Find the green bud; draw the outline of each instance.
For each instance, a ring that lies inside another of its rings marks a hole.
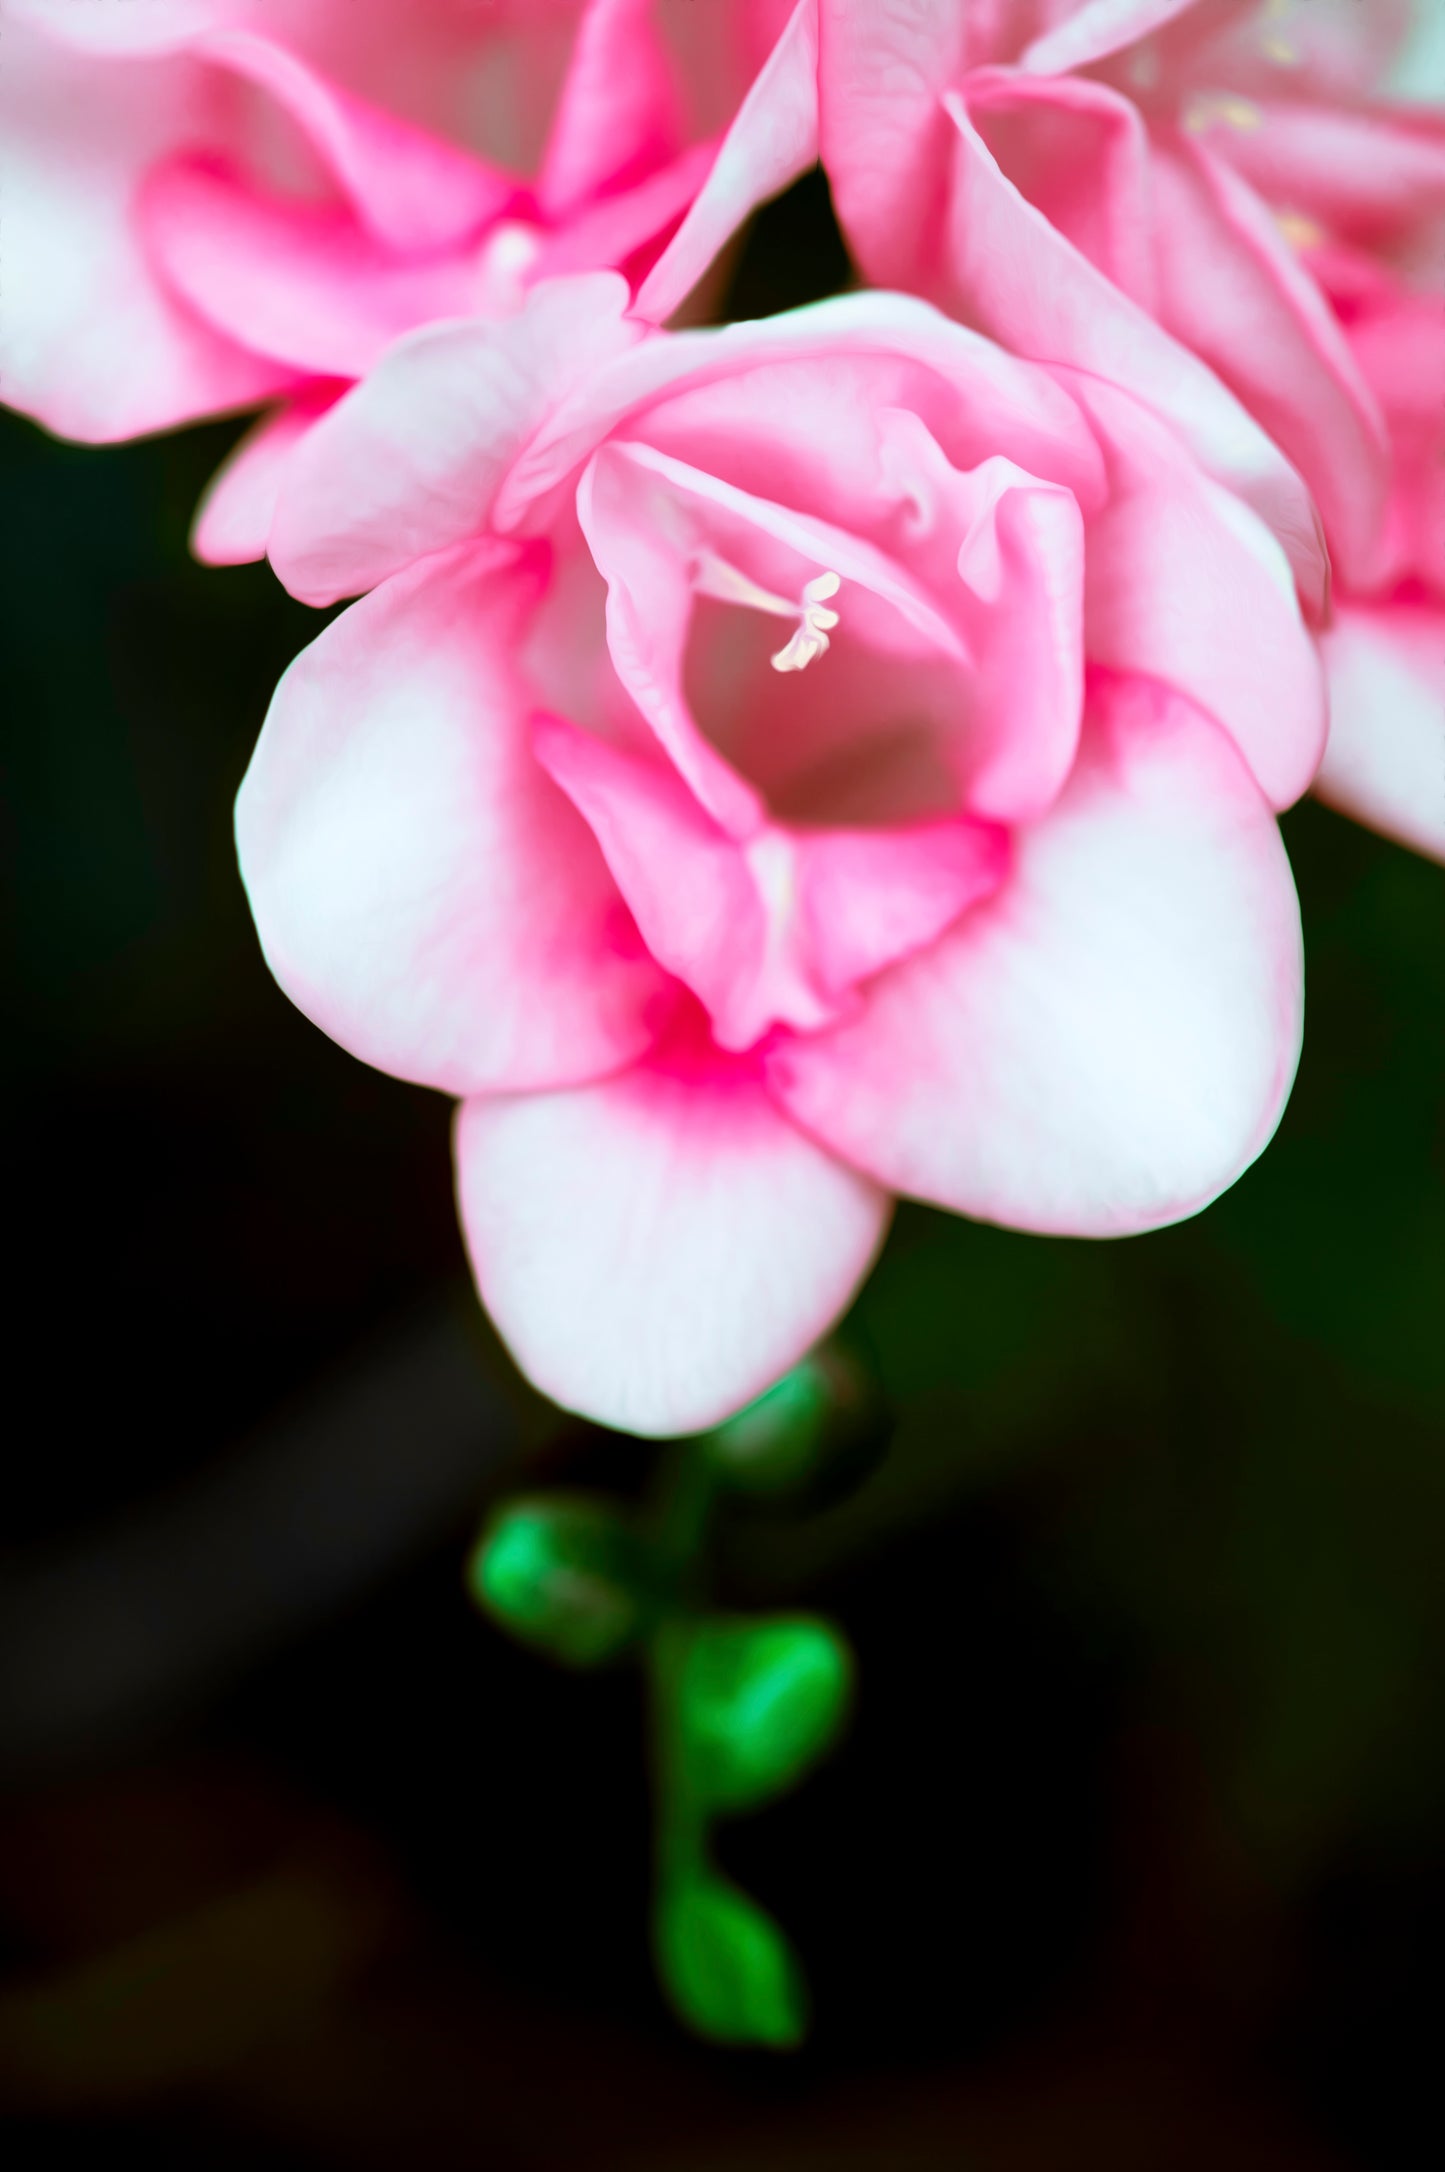
[[[855,1359],[834,1342],[812,1353],[768,1390],[708,1436],[707,1447],[714,1469],[728,1486],[755,1495],[804,1495],[826,1499],[851,1488],[883,1450],[887,1431],[876,1390]]]
[[[610,1507],[578,1497],[532,1497],[507,1502],[499,1508],[472,1555],[467,1578],[474,1597],[508,1632],[571,1665],[590,1666],[613,1657],[638,1637],[650,1617],[646,1561],[635,1535]]]
[[[685,1768],[697,1794],[713,1808],[740,1811],[787,1788],[827,1749],[839,1731],[846,1712],[852,1672],[850,1651],[840,1632],[821,1619],[799,1616],[759,1621],[706,1621],[693,1633],[678,1676],[678,1729]]]
[[[789,2050],[799,2044],[807,2030],[806,1993],[800,1969],[781,1931],[765,1912],[741,1892],[712,1873],[692,1873],[663,1894],[656,1920],[659,1971],[680,2015],[696,2031],[719,2042]]]

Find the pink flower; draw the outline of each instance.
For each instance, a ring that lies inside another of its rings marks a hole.
[[[295,1003],[362,1059],[463,1097],[455,1135],[461,1215],[481,1294],[522,1366],[557,1401],[644,1434],[703,1428],[765,1387],[832,1324],[870,1266],[897,1192],[1026,1229],[1106,1236],[1153,1228],[1203,1207],[1262,1150],[1289,1091],[1301,1027],[1297,904],[1273,813],[1309,783],[1324,732],[1321,678],[1282,540],[1145,402],[1094,375],[1019,361],[913,298],[868,293],[717,332],[649,333],[626,317],[626,283],[595,274],[548,283],[500,328],[450,325],[411,335],[317,424],[283,484],[271,555],[292,591],[317,604],[367,590],[298,660],[280,686],[237,806],[242,867],[268,962]],[[1265,442],[1250,478],[1312,585],[1322,578],[1298,482]]]
[[[434,320],[512,314],[531,287],[557,273],[614,265],[629,275],[639,315],[656,321],[674,311],[745,214],[815,159],[815,0],[758,0],[702,23],[680,0],[90,0],[7,0],[0,111],[5,293],[0,319],[0,395],[59,434],[98,443],[266,402],[271,409],[216,478],[197,523],[198,555],[222,563],[262,557],[280,474],[316,418],[403,333]]]
[[[1407,0],[967,0],[883,10],[864,0],[824,0],[820,94],[823,150],[843,224],[869,278],[918,291],[1023,354],[1097,370],[1130,388],[1181,430],[1213,474],[1242,487],[1267,432],[1306,479],[1323,520],[1335,573],[1334,617],[1322,612],[1333,724],[1320,789],[1341,807],[1445,858],[1440,719],[1445,710],[1445,467],[1445,257],[1445,120],[1437,110],[1367,96],[1413,19]]]

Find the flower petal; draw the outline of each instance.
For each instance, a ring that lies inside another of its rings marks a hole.
[[[283,677],[237,802],[237,833],[242,869],[267,961],[287,994],[313,1021],[358,1057],[394,1074],[458,1093],[568,1082],[597,1076],[634,1058],[652,1040],[651,1007],[664,979],[645,954],[588,829],[531,754],[529,693],[510,660],[520,619],[535,598],[536,583],[511,547],[487,544],[415,567],[341,615]]]
[[[1232,1182],[1262,1149],[1277,1123],[1297,1064],[1302,1012],[1302,958],[1297,902],[1276,823],[1227,738],[1188,703],[1144,682],[1104,679],[1096,688],[1076,774],[1048,818],[1017,835],[1013,876],[930,950],[880,976],[862,1017],[818,1037],[785,1041],[768,1059],[768,1081],[787,1109],[818,1138],[884,1184],[967,1214],[1044,1233],[1124,1235],[1189,1216]]]
[[[1156,144],[1152,177],[1159,222],[1160,317],[1168,328],[1216,370],[1305,477],[1319,505],[1339,579],[1347,585],[1367,585],[1377,569],[1391,461],[1384,423],[1336,318],[1314,282],[1296,259],[1270,213],[1244,182],[1203,146],[1184,138]]]
[[[254,562],[264,558],[278,494],[288,461],[296,447],[344,388],[323,383],[263,417],[240,441],[207,486],[192,526],[191,550],[203,563],[220,566]]]
[[[590,1087],[563,1093],[470,1100],[459,1113],[456,1138],[458,1196],[465,1235],[482,1299],[523,1370],[551,1398],[602,1423],[649,1436],[694,1432],[717,1423],[769,1386],[837,1321],[873,1262],[890,1212],[887,1196],[798,1131],[769,1099],[752,1064],[682,1050]]]
[[[1326,722],[1325,692],[1317,648],[1303,623],[1284,554],[1268,529],[1244,503],[1205,477],[1158,419],[1131,397],[1095,380],[1078,379],[1079,400],[1094,414],[1114,465],[1112,502],[1088,532],[1085,652],[1090,662],[1161,679],[1194,701],[1229,731],[1273,805],[1287,806],[1308,788],[1323,753]]]
[[[1274,531],[1287,551],[1303,596],[1312,609],[1322,608],[1327,589],[1327,562],[1314,507],[1296,470],[1213,372],[1101,273],[1008,181],[977,131],[964,98],[949,93],[944,102],[957,128],[944,300],[1016,353],[1056,364],[1070,364],[1131,392],[1170,422],[1208,472],[1255,509]]]
[[[362,221],[377,240],[399,250],[423,252],[457,245],[503,213],[516,195],[518,183],[461,148],[360,99],[330,81],[282,42],[247,30],[222,30],[197,39],[193,51],[263,88],[291,115],[329,166]]]
[[[679,148],[679,115],[667,55],[653,23],[653,0],[590,0],[574,37],[571,60],[555,114],[537,190],[543,209],[554,218],[568,215],[602,192],[628,185],[672,158]]]
[[[93,443],[114,441],[273,399],[296,382],[291,367],[261,358],[219,334],[163,289],[146,257],[133,215],[133,195],[145,170],[180,139],[210,125],[208,72],[183,59],[115,63],[79,58],[6,21],[0,74],[0,200],[3,204],[4,296],[0,308],[0,383],[5,401],[61,435]],[[116,95],[119,66],[126,72],[125,95]]]
[[[785,28],[725,134],[712,167],[677,232],[644,281],[635,304],[637,315],[656,323],[671,315],[715,258],[719,250],[757,205],[779,192],[815,162],[818,154],[817,66],[818,62],[818,0],[799,0]]]
[[[1445,608],[1398,604],[1377,606],[1343,605],[1323,641],[1331,704],[1329,741],[1314,789],[1328,804],[1438,860],[1445,861]]]
[[[137,219],[151,257],[175,292],[223,335],[298,371],[345,378],[360,378],[399,335],[429,322],[471,313],[481,283],[474,265],[460,254],[415,264],[399,259],[365,232],[342,207],[305,206],[267,197],[217,163],[186,158],[168,162],[148,176],[138,198]]]
[[[495,322],[445,322],[402,336],[365,379],[318,424],[292,464],[278,505],[271,545],[272,562],[285,585],[304,602],[323,604],[361,592],[425,554],[459,543],[485,526],[497,489],[517,456],[565,393],[645,335],[625,318],[628,287],[615,273],[589,273],[545,282],[532,290],[520,314]]]

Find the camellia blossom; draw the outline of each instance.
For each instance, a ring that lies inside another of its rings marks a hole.
[[[887,9],[866,0],[823,0],[820,134],[841,220],[868,278],[920,293],[1024,355],[1093,369],[1127,386],[1180,429],[1212,472],[1224,476],[1219,448],[1243,442],[1227,408],[1241,405],[1306,478],[1322,516],[1334,570],[1333,608],[1317,610],[1331,687],[1332,726],[1319,791],[1339,807],[1445,859],[1441,742],[1445,682],[1445,120],[1438,107],[1372,95],[1417,13],[1408,0],[946,0]]]
[[[625,271],[639,316],[660,321],[679,305],[743,216],[816,158],[816,0],[762,0],[709,12],[681,0],[118,0],[6,0],[0,122],[5,292],[0,318],[0,394],[62,436],[108,442],[265,402],[269,410],[212,484],[193,538],[200,557],[220,564],[262,557],[281,471],[315,421],[404,332],[439,319],[510,316],[539,281],[599,265]]]
[[[774,1381],[841,1313],[873,1260],[896,1192],[1022,1229],[1107,1237],[1193,1214],[1239,1174],[1271,1136],[1298,1060],[1302,967],[1297,901],[1274,817],[1315,775],[1326,726],[1319,658],[1298,601],[1325,580],[1307,496],[1293,470],[1246,421],[1211,469],[1150,403],[1093,373],[1021,361],[913,297],[869,292],[724,330],[652,333],[627,316],[627,283],[600,272],[540,286],[502,327],[442,325],[405,338],[316,425],[285,475],[271,536],[272,562],[293,592],[316,605],[360,595],[295,663],[279,687],[237,806],[240,861],[267,959],[285,991],[328,1034],[369,1063],[462,1097],[455,1137],[461,1219],[482,1297],[524,1370],[560,1403],[647,1435],[705,1428]]]

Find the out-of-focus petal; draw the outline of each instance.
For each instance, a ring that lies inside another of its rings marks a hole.
[[[277,497],[286,464],[298,444],[344,387],[323,383],[263,417],[242,439],[212,479],[197,510],[191,537],[193,553],[204,563],[220,566],[254,562],[264,557]]]
[[[1445,861],[1445,607],[1397,604],[1374,607],[1344,605],[1323,641],[1331,705],[1329,741],[1314,789],[1332,806],[1438,860]]]
[[[692,1432],[716,1423],[769,1386],[832,1327],[876,1256],[890,1212],[887,1195],[799,1132],[770,1100],[752,1063],[682,1046],[600,1084],[565,1093],[472,1100],[459,1113],[456,1140],[458,1194],[464,1231],[483,1302],[524,1370],[554,1400],[605,1424],[650,1436]]]
[[[1160,318],[1175,335],[1212,366],[1266,428],[1308,482],[1321,511],[1339,579],[1348,585],[1369,582],[1375,568],[1391,466],[1383,421],[1332,310],[1294,255],[1267,209],[1244,183],[1202,146],[1182,137],[1156,143],[1152,178],[1159,220]]]
[[[675,155],[681,142],[677,100],[667,55],[655,29],[653,0],[590,0],[575,35],[570,64],[557,107],[537,190],[543,209],[554,218],[570,213],[600,193],[634,182]]]
[[[458,146],[366,103],[329,81],[292,50],[270,38],[236,29],[198,39],[193,51],[262,87],[291,115],[327,163],[363,223],[378,240],[400,250],[423,252],[457,245],[504,212],[517,193],[517,182]]]
[[[930,950],[880,976],[862,1017],[816,1037],[782,1042],[769,1058],[769,1083],[795,1117],[834,1150],[891,1187],[984,1219],[1043,1232],[1106,1237],[1157,1227],[1196,1212],[1235,1179],[1263,1148],[1278,1121],[1296,1066],[1302,1019],[1302,943],[1293,883],[1274,819],[1230,741],[1186,701],[1145,683],[1109,679],[1097,688],[1075,777],[1047,819],[1017,835],[1011,878]]]
[[[342,614],[283,677],[237,802],[237,834],[242,870],[266,958],[281,987],[314,1022],[353,1053],[383,1070],[456,1093],[554,1084],[596,1077],[630,1060],[649,1044],[661,973],[645,955],[588,828],[532,756],[529,695],[512,662],[518,624],[536,590],[510,547],[491,543],[413,568]]]
[[[676,233],[642,284],[635,305],[638,316],[656,324],[671,315],[715,258],[720,249],[755,207],[787,186],[818,158],[818,0],[799,0],[779,40],[724,135],[714,163]]]
[[[1032,73],[1049,74],[1087,66],[1143,38],[1196,5],[1196,0],[1087,0],[1031,42],[1020,56],[1019,66]]]
[[[148,176],[137,201],[137,218],[153,261],[182,300],[228,338],[300,371],[336,377],[361,377],[400,334],[431,321],[467,314],[474,304],[480,283],[475,267],[460,255],[414,263],[399,259],[362,230],[344,209],[290,204],[259,194],[237,175],[210,163],[186,159],[169,162]]]
[[[304,601],[320,604],[363,591],[419,557],[460,542],[484,527],[500,484],[521,451],[566,393],[644,335],[624,317],[629,291],[620,276],[599,272],[546,282],[533,290],[520,314],[497,322],[443,322],[404,336],[316,428],[293,460],[276,510],[271,559],[285,586]]]
[[[217,332],[161,288],[145,256],[133,209],[141,176],[180,136],[202,132],[211,118],[206,72],[183,59],[110,64],[83,60],[7,21],[0,67],[0,203],[3,207],[3,298],[0,302],[0,388],[6,401],[63,436],[106,443],[257,403],[287,390],[296,379],[290,366],[253,354]]]

